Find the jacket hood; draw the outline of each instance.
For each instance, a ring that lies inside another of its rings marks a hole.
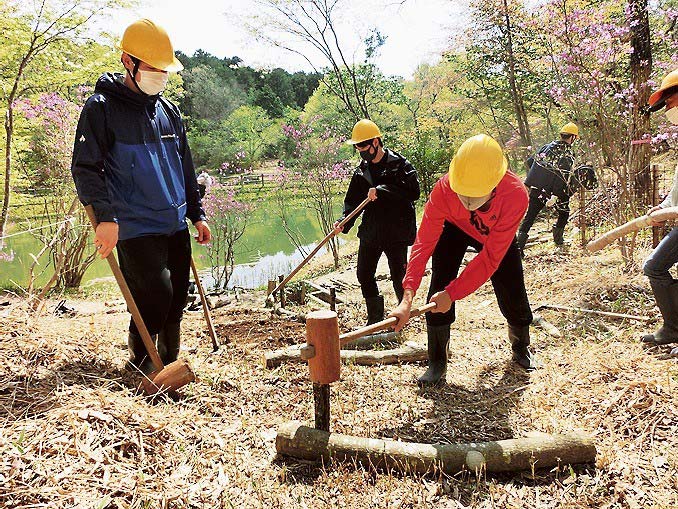
[[[137,106],[141,108],[145,107],[156,102],[159,96],[150,96],[143,94],[134,92],[124,84],[124,75],[120,73],[112,73],[108,72],[101,75],[95,86],[95,93],[102,93],[106,95],[111,96],[123,101]]]

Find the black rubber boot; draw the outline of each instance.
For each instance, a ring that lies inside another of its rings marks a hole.
[[[651,282],[650,283],[658,307],[659,307],[664,323],[655,333],[644,335],[641,339],[642,342],[654,345],[663,345],[678,342],[678,283],[675,282],[667,286]]]
[[[161,359],[165,365],[169,364],[177,360],[180,348],[181,333],[180,332],[181,322],[175,322],[173,323],[166,323],[158,335],[158,349]]]
[[[552,231],[553,233],[553,237],[555,245],[560,246],[564,245],[564,230],[566,229],[562,228],[554,227]]]
[[[525,256],[524,251],[525,246],[528,239],[528,234],[529,233],[525,232],[518,231],[516,235],[516,237],[517,245],[522,259]]]
[[[537,364],[535,358],[528,348],[530,343],[529,325],[527,326],[513,326],[509,324],[508,331],[510,341],[512,346],[512,355],[513,361],[528,371],[531,371],[537,368]]]
[[[384,318],[384,297],[380,295],[376,297],[365,298],[366,303],[368,320],[366,326],[383,320]]]
[[[150,358],[144,345],[141,336],[130,331],[128,335],[128,348],[130,355],[126,368],[134,372],[140,371],[147,375],[151,374],[155,369],[153,363]],[[157,335],[155,335],[150,337],[155,343],[157,340]]]
[[[427,325],[428,353],[429,365],[427,370],[422,376],[418,378],[418,385],[424,387],[442,385],[446,383],[447,356],[450,337],[450,325],[435,326]]]

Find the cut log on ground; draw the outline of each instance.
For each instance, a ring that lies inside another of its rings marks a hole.
[[[306,323],[306,314],[296,313],[279,307],[275,307],[274,310],[275,314],[282,316],[301,323]]]
[[[596,448],[591,437],[575,435],[552,435],[536,433],[524,438],[464,444],[432,444],[408,443],[391,440],[373,439],[343,435],[317,430],[294,421],[283,424],[279,429],[276,439],[276,450],[279,454],[304,460],[323,461],[357,462],[365,466],[402,472],[424,474],[442,472],[453,475],[465,470],[493,472],[514,472],[584,463],[594,463],[596,458]]]
[[[346,363],[350,362],[354,364],[361,365],[392,364],[421,361],[427,359],[427,348],[411,342],[409,342],[397,349],[361,351],[353,350],[340,350],[341,358],[342,362]],[[306,347],[306,345],[295,345],[286,348],[273,351],[265,352],[263,358],[263,364],[268,369],[272,369],[279,366],[285,362],[301,362],[305,360],[301,355],[302,348]]]

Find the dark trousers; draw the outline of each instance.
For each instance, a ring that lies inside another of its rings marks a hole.
[[[529,194],[529,203],[527,212],[519,228],[519,232],[528,233],[533,225],[538,215],[545,205],[545,200],[549,200],[550,196],[546,197],[541,190],[531,188]],[[559,199],[555,205],[555,209],[558,215],[555,228],[565,228],[569,218],[570,213],[569,204],[569,198],[566,202]]]
[[[387,256],[393,287],[399,303],[401,301],[404,293],[402,283],[404,277],[406,272],[407,262],[407,243],[396,243],[385,245],[378,243],[366,241],[361,239],[358,252],[357,271],[357,278],[361,286],[361,290],[364,298],[370,298],[379,296],[379,292],[375,276],[378,262],[383,252]]]
[[[675,264],[678,263],[678,227],[674,227],[662,240],[652,252],[645,262],[643,267],[644,273],[650,280],[652,284],[669,287],[673,285],[676,281],[671,274],[670,271]]]
[[[180,322],[188,291],[191,253],[190,235],[187,228],[172,235],[151,235],[118,241],[117,248],[120,267],[150,335],[157,334],[162,329],[165,323],[175,323]],[[131,319],[129,330],[138,335],[138,329]]]
[[[532,323],[532,314],[525,287],[521,256],[517,245],[514,239],[499,266],[491,278],[500,311],[510,325],[517,326],[526,326]],[[479,253],[483,249],[483,245],[452,224],[446,222],[443,231],[432,256],[432,276],[427,301],[436,293],[443,290],[452,280],[457,278],[459,270],[468,246],[473,246]],[[426,321],[428,325],[438,326],[452,324],[455,320],[455,302],[447,313],[426,313]]]

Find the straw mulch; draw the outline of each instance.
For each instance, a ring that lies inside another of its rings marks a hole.
[[[188,313],[184,325],[185,351],[200,379],[182,390],[182,398],[149,401],[135,391],[135,378],[124,370],[126,313],[106,313],[103,307],[87,316],[29,318],[17,302],[0,320],[0,507],[201,508],[226,507],[415,507],[541,508],[545,507],[678,508],[678,360],[666,356],[668,349],[643,350],[636,338],[652,324],[551,311],[540,313],[564,333],[558,340],[533,327],[533,343],[544,367],[530,376],[511,365],[506,330],[489,284],[457,305],[446,387],[421,392],[412,382],[423,370],[423,365],[371,367],[344,365],[341,381],[332,385],[332,430],[348,434],[424,442],[482,441],[518,437],[535,430],[550,433],[587,432],[595,437],[599,452],[597,464],[503,476],[410,476],[372,471],[353,465],[317,465],[276,457],[274,443],[277,425],[292,419],[310,422],[313,416],[311,387],[304,364],[289,364],[267,372],[260,362],[262,351],[304,341],[304,326],[234,304],[214,312],[221,336],[229,341],[212,355],[200,313]],[[613,250],[590,257],[576,249],[556,251],[548,244],[528,250],[526,275],[532,304],[548,302],[657,317],[648,286],[640,274],[622,274],[619,258]],[[341,296],[351,302],[339,311],[343,328],[355,327],[363,318],[358,292]],[[408,327],[408,340],[425,341],[423,322],[417,320]],[[389,281],[379,281],[384,292],[390,294]]]

